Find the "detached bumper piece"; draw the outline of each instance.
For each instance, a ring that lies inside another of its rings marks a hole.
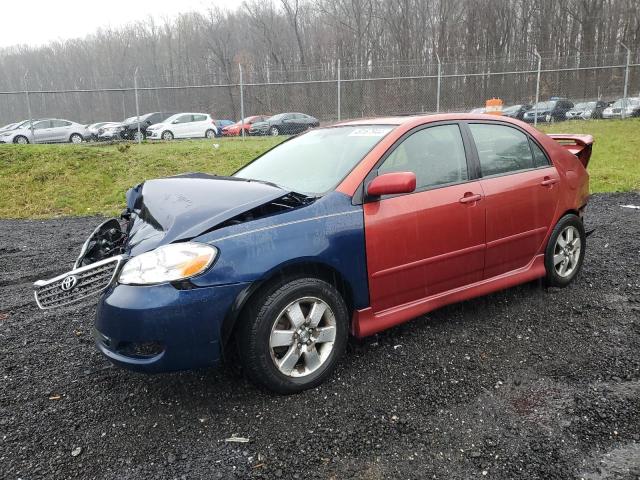
[[[111,283],[119,270],[123,257],[115,256],[71,271],[49,280],[40,280],[34,283],[35,299],[40,309],[48,309],[76,303],[105,290]]]

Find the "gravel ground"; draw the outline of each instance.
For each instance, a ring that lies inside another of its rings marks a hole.
[[[229,368],[150,376],[113,368],[94,348],[90,334],[94,305],[40,313],[32,300],[31,281],[56,275],[71,264],[82,242],[100,219],[94,217],[40,221],[0,221],[0,477],[9,479],[62,478],[138,479],[227,478],[360,478],[639,479],[640,470],[640,210],[620,208],[622,204],[640,204],[640,194],[594,195],[588,211],[588,225],[598,229],[589,239],[585,266],[578,280],[565,290],[546,289],[536,282],[446,308],[362,342],[353,342],[339,369],[325,385],[297,396],[279,397],[258,391]],[[233,435],[250,439],[246,444],[225,441]]]

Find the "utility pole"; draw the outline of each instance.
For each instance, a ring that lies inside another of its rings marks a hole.
[[[33,124],[33,120],[30,99],[27,78],[30,72],[27,70],[24,75],[23,80],[25,92],[27,107],[27,111],[29,119],[29,125],[31,136],[31,140],[34,144],[35,142],[34,129]]]
[[[242,139],[244,142],[245,138],[244,117],[244,105],[243,82],[243,71],[242,66],[243,65],[239,64],[239,76],[240,98],[241,122],[241,126]]]
[[[140,126],[139,104],[138,87],[137,76],[138,78],[138,67],[136,67],[134,74],[134,79],[135,101],[136,106],[137,128],[137,144],[141,144],[142,140],[142,136]]]
[[[341,61],[339,58],[337,61],[337,117],[338,121],[341,121]]]
[[[534,126],[538,127],[537,126],[538,113],[539,91],[540,86],[541,64],[541,57],[536,48],[534,48],[534,53],[538,59],[537,66],[536,92],[535,96],[534,119]]]
[[[622,47],[626,49],[627,52],[626,57],[625,78],[624,83],[623,104],[621,112],[621,118],[625,118],[626,114],[627,104],[628,86],[629,74],[630,61],[631,51],[623,42],[619,42]]]
[[[437,87],[436,108],[436,112],[439,113],[440,111],[440,105],[441,83],[441,61],[438,53],[436,51],[437,65],[438,63],[437,74]]]

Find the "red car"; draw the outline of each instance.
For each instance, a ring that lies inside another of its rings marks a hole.
[[[252,116],[244,118],[244,122],[240,121],[232,125],[227,126],[222,129],[222,136],[238,136],[242,134],[242,130],[244,129],[245,135],[249,136],[249,130],[252,124],[254,123],[263,121],[270,117],[266,116],[262,116]]]

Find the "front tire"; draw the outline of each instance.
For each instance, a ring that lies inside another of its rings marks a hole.
[[[69,142],[74,144],[78,144],[82,143],[84,139],[83,138],[80,134],[75,133],[70,136]]]
[[[279,128],[274,126],[270,128],[269,133],[272,136],[276,136],[280,135],[280,131]]]
[[[13,142],[16,144],[25,145],[30,143],[28,139],[25,137],[20,135],[20,136],[15,137]]]
[[[332,373],[347,344],[349,321],[348,310],[342,297],[333,286],[322,280],[315,278],[303,277],[290,279],[266,289],[250,302],[242,313],[236,339],[241,362],[249,379],[261,387],[282,394],[296,393],[319,385]]]
[[[584,226],[579,217],[573,214],[568,214],[561,218],[555,226],[549,239],[545,253],[545,266],[547,274],[546,279],[549,286],[564,288],[570,284],[578,274],[582,267],[585,253],[586,241]]]
[[[164,131],[161,136],[162,139],[166,141],[170,141],[174,139],[174,136],[172,132],[170,131]]]

